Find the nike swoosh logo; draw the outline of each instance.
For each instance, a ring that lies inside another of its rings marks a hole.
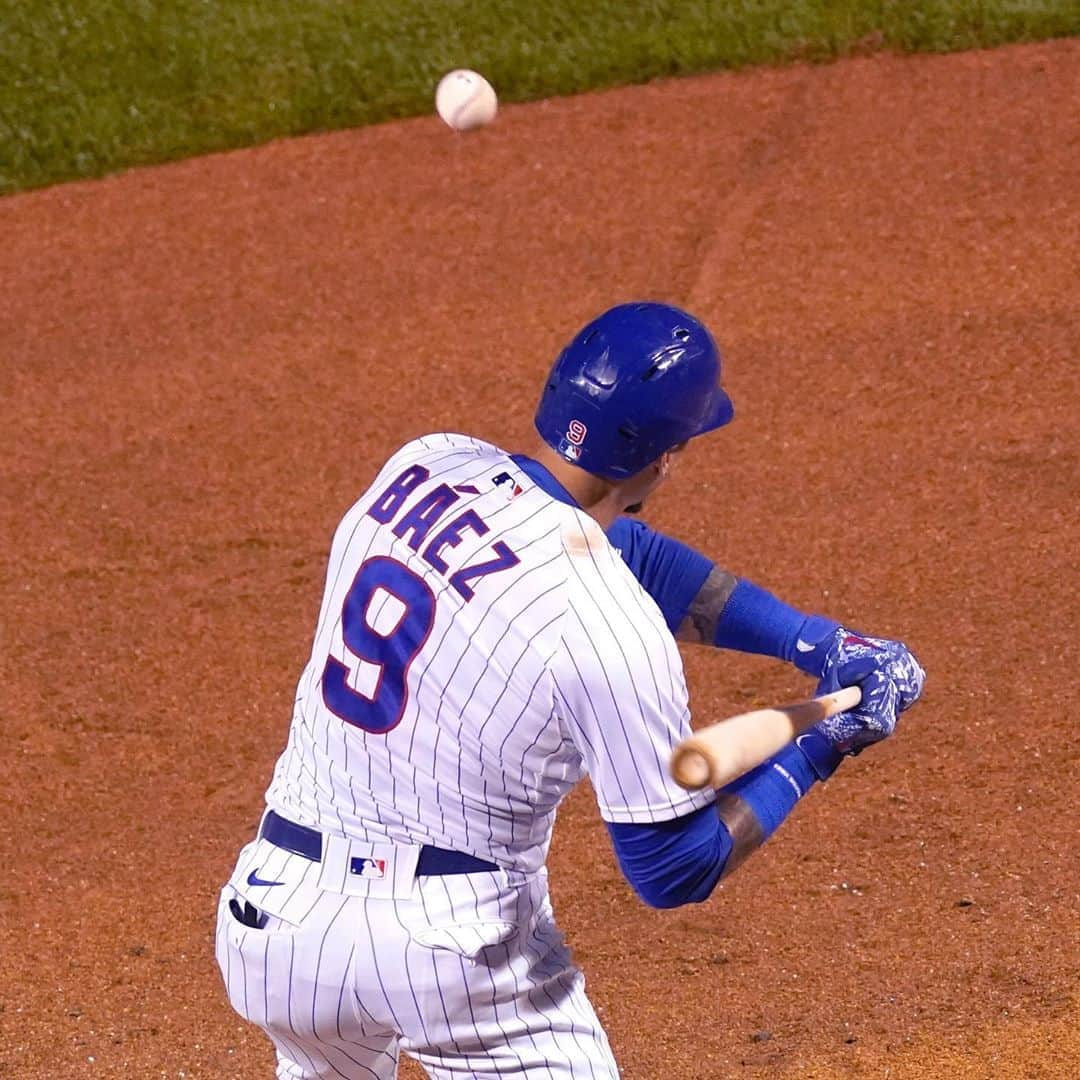
[[[796,644],[796,649],[802,653],[808,653],[814,651],[816,646],[805,642],[801,639],[797,639]]]
[[[258,877],[258,868],[249,873],[247,880],[248,886],[263,886],[265,887],[283,884],[284,882],[265,880]]]

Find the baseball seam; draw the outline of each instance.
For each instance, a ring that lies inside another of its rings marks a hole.
[[[466,99],[454,111],[452,115],[453,127],[460,130],[460,126],[465,114],[469,108],[476,100],[482,89],[481,85],[477,85]]]

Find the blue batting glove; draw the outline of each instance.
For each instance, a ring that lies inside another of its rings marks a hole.
[[[895,728],[899,714],[916,701],[922,692],[926,673],[903,643],[884,639],[864,637],[822,619],[817,628],[825,633],[799,637],[795,662],[803,670],[820,677],[817,694],[829,693],[846,686],[857,685],[862,689],[862,700],[856,708],[823,721],[815,726],[834,748],[842,754],[856,754],[866,747],[889,736]]]

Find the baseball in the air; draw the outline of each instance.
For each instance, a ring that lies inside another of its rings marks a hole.
[[[450,72],[441,79],[436,90],[435,101],[438,114],[450,127],[458,131],[465,131],[488,124],[494,119],[497,111],[497,96],[491,84],[479,73],[466,69],[458,69]]]

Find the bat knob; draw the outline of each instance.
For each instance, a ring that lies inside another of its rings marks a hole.
[[[700,751],[691,745],[684,745],[675,749],[671,762],[671,774],[679,785],[688,790],[700,790],[710,783],[711,770],[708,758]]]

